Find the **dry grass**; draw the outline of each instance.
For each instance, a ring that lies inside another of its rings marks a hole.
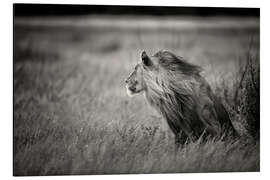
[[[160,49],[168,49],[202,66],[205,70],[204,75],[210,83],[215,91],[227,105],[229,109],[234,107],[234,101],[233,97],[236,87],[238,77],[236,64],[246,59],[245,54],[248,48],[250,37],[254,36],[254,47],[259,47],[259,27],[231,28],[202,28],[186,27],[182,29],[168,28],[147,29],[136,27],[115,29],[87,26],[48,26],[34,25],[27,26],[22,23],[15,24],[14,89],[14,175],[94,174],[129,173],[215,172],[240,171],[259,171],[259,141],[247,138],[245,128],[246,119],[244,115],[232,109],[232,117],[239,132],[244,136],[240,139],[235,141],[210,140],[205,142],[199,141],[187,144],[177,150],[174,146],[174,138],[163,119],[148,107],[143,97],[139,96],[131,99],[126,96],[124,85],[124,79],[138,59],[140,50],[144,49],[152,53]],[[254,54],[258,49],[252,48],[248,51]]]

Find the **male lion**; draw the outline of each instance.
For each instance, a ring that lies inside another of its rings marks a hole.
[[[149,57],[144,50],[141,55],[142,61],[135,66],[135,69],[126,80],[127,95],[132,96],[140,93],[144,93],[146,98],[152,107],[153,107],[166,119],[169,126],[175,136],[176,143],[184,143],[187,139],[192,140],[196,140],[203,134],[207,134],[213,136],[219,136],[224,132],[229,130],[235,132],[227,112],[221,103],[213,93],[209,85],[204,78],[200,75],[201,69],[200,67],[187,62],[181,57],[179,57],[168,51],[160,51],[150,57]]]

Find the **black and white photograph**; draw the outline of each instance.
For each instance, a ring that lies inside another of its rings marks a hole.
[[[204,173],[231,172],[260,172],[260,7],[226,7],[119,5],[71,4],[45,4],[13,3],[13,10],[13,176],[99,175],[116,174]]]

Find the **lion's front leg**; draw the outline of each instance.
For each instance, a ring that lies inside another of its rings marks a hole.
[[[201,113],[201,119],[206,127],[206,131],[207,131],[211,134],[216,136],[221,134],[221,126],[218,120],[218,118],[215,109],[212,105],[206,105],[202,108]]]

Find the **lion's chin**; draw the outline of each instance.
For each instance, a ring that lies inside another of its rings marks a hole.
[[[130,91],[127,87],[127,94],[129,97],[133,97],[138,94],[138,93]]]

